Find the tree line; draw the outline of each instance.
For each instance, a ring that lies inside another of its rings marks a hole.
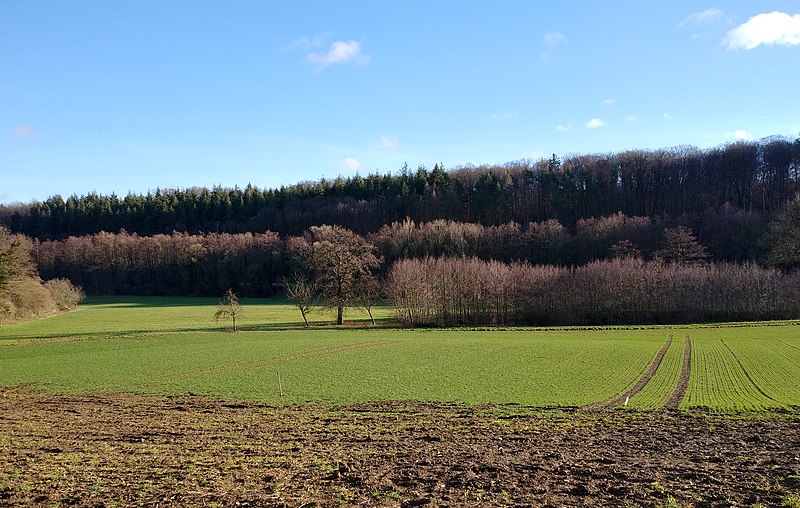
[[[745,213],[754,222],[767,223],[800,189],[800,138],[769,137],[758,141],[742,141],[707,149],[681,147],[658,150],[635,150],[606,154],[555,156],[537,161],[521,160],[500,165],[466,166],[447,169],[437,163],[431,171],[422,165],[413,171],[406,165],[395,174],[373,174],[305,182],[277,189],[242,188],[191,188],[180,190],[158,190],[144,195],[132,194],[122,197],[115,195],[54,196],[42,202],[25,205],[0,206],[0,222],[15,232],[39,239],[63,239],[67,237],[123,230],[143,236],[181,232],[193,234],[275,231],[283,235],[300,235],[312,225],[336,224],[364,235],[378,231],[382,226],[409,218],[417,223],[444,220],[488,226],[540,223],[553,219],[573,230],[580,220],[608,216],[620,212],[629,217],[648,217],[654,220],[682,220],[701,237],[705,237],[708,215]]]
[[[387,278],[386,291],[396,309],[398,319],[409,324],[447,326],[482,325],[582,325],[703,322],[796,319],[800,314],[800,273],[787,273],[753,264],[712,263],[696,264],[666,263],[660,260],[647,261],[630,258],[596,261],[580,267],[572,268],[514,262],[510,264],[473,258],[433,258],[401,260],[394,264]]]
[[[84,295],[81,289],[75,286],[67,279],[57,278],[46,281],[41,280],[29,254],[31,245],[27,238],[10,234],[6,228],[0,226],[0,324],[47,316],[72,309],[83,299]]]
[[[336,310],[339,324],[347,307],[359,306],[369,309],[385,295],[398,307],[400,318],[413,324],[562,324],[656,322],[728,319],[763,319],[797,317],[797,269],[800,265],[800,199],[793,200],[765,231],[765,243],[770,246],[764,259],[773,268],[716,260],[688,227],[679,225],[658,230],[651,219],[620,214],[581,222],[574,235],[555,220],[529,224],[525,231],[513,224],[498,227],[442,221],[416,225],[411,219],[387,226],[368,239],[340,226],[314,226],[300,236],[281,236],[275,233],[137,235],[123,232],[42,241],[16,236],[0,253],[0,284],[20,275],[34,259],[40,273],[49,278],[68,278],[94,294],[218,295],[224,292],[259,297],[282,292],[296,303],[305,321],[308,312],[320,304]],[[556,263],[568,245],[589,261],[581,265]],[[498,260],[492,257],[494,251],[528,253],[529,259]],[[8,263],[9,258],[25,260],[22,264]]]
[[[685,225],[616,213],[608,217],[581,219],[572,231],[554,219],[522,226],[514,223],[493,226],[442,220],[416,224],[412,219],[390,223],[366,238],[353,233],[359,240],[369,245],[378,260],[377,273],[384,276],[394,262],[408,258],[471,257],[508,263],[520,261],[536,265],[575,266],[597,260],[627,257],[682,262],[698,260],[738,262],[756,261],[785,269],[797,267],[796,227],[800,201],[795,201],[768,226],[751,213],[728,208],[707,217],[706,237],[700,239]],[[242,296],[270,296],[281,291],[286,277],[293,278],[299,271],[314,272],[313,264],[306,263],[310,246],[321,241],[315,235],[323,230],[316,226],[297,236],[282,236],[274,232],[256,233],[160,234],[146,236],[125,232],[72,236],[62,240],[29,240],[29,253],[43,278],[66,278],[93,294],[177,295],[217,296],[229,288]]]

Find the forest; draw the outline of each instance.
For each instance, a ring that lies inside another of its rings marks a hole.
[[[708,230],[718,226],[714,214],[747,214],[737,220],[768,222],[800,189],[800,138],[769,137],[758,141],[741,141],[707,149],[680,147],[657,150],[635,150],[605,154],[555,156],[537,161],[523,160],[500,165],[466,166],[447,169],[437,163],[431,171],[421,165],[414,172],[406,164],[395,173],[323,179],[275,189],[260,189],[249,184],[244,188],[188,188],[180,190],[157,189],[145,195],[129,194],[123,197],[91,193],[81,196],[54,196],[42,202],[0,206],[0,222],[12,231],[42,240],[123,230],[143,236],[173,233],[233,233],[274,231],[282,235],[299,235],[312,225],[337,224],[364,235],[378,231],[382,226],[409,218],[417,223],[443,220],[492,226],[514,223],[524,225],[554,219],[572,230],[581,219],[606,217],[617,213],[666,221],[682,220],[703,240]]]
[[[703,150],[688,147],[598,155],[573,155],[493,166],[401,170],[396,174],[343,177],[266,190],[256,188],[160,190],[145,195],[52,197],[43,202],[0,207],[0,219],[29,257],[38,277],[68,280],[90,294],[219,296],[229,289],[241,296],[306,295],[337,309],[339,323],[344,309],[386,295],[398,306],[398,318],[414,324],[545,324],[783,318],[798,317],[797,297],[800,291],[793,272],[800,264],[800,201],[794,199],[800,187],[800,139],[774,137],[752,142],[739,142]],[[334,297],[318,283],[331,275],[321,268],[327,256],[362,256],[347,284],[354,286]],[[353,252],[326,253],[325,248],[336,245],[355,245]],[[443,276],[447,273],[473,274],[459,284]],[[613,311],[603,299],[629,310]],[[640,283],[622,284],[633,273]],[[403,292],[418,291],[413,299]]]

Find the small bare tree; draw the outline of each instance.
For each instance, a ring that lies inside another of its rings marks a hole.
[[[244,314],[244,310],[239,304],[237,295],[229,288],[224,294],[223,298],[220,302],[217,310],[214,315],[216,321],[229,318],[232,320],[234,333],[238,331],[236,323],[237,317],[242,317]]]
[[[298,274],[294,274],[291,279],[283,278],[284,291],[287,298],[292,301],[301,313],[306,327],[310,326],[307,317],[316,305],[316,300],[318,292],[318,286],[315,281],[309,279],[303,275]]]
[[[373,277],[368,277],[360,285],[358,290],[359,294],[359,298],[361,305],[367,312],[371,320],[372,325],[376,324],[372,311],[373,307],[380,301],[383,293],[380,281]]]

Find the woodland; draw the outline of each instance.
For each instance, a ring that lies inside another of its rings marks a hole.
[[[115,195],[54,196],[42,202],[0,206],[0,220],[29,257],[42,279],[66,279],[91,294],[219,296],[230,289],[240,296],[270,296],[284,294],[337,309],[339,323],[346,307],[369,305],[386,296],[398,307],[398,318],[413,324],[576,324],[797,318],[800,287],[795,270],[800,264],[800,203],[794,198],[800,188],[800,138],[769,137],[758,141],[742,141],[707,149],[688,147],[560,157],[487,166],[401,168],[397,173],[358,175],[264,190],[257,187],[165,190],[120,198]],[[337,278],[331,258],[354,257],[347,279]],[[351,245],[336,253],[333,245]]]

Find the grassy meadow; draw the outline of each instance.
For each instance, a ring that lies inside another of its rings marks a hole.
[[[637,327],[546,329],[406,329],[389,326],[392,310],[386,306],[374,310],[379,326],[372,327],[365,312],[353,311],[345,327],[323,326],[335,320],[332,313],[313,314],[312,327],[304,329],[298,310],[281,300],[241,300],[246,312],[241,333],[229,333],[230,323],[213,321],[217,299],[189,298],[95,297],[82,304],[77,311],[44,320],[0,327],[0,386],[30,384],[54,392],[128,392],[148,394],[195,394],[228,400],[259,401],[271,404],[345,404],[381,400],[422,400],[472,404],[509,403],[540,407],[579,406],[605,400],[630,388],[641,377],[670,336],[674,339],[650,382],[630,400],[629,409],[658,409],[675,389],[683,362],[684,338],[692,340],[691,377],[681,408],[702,406],[721,411],[794,410],[800,403],[800,329],[794,322],[738,326]]]

